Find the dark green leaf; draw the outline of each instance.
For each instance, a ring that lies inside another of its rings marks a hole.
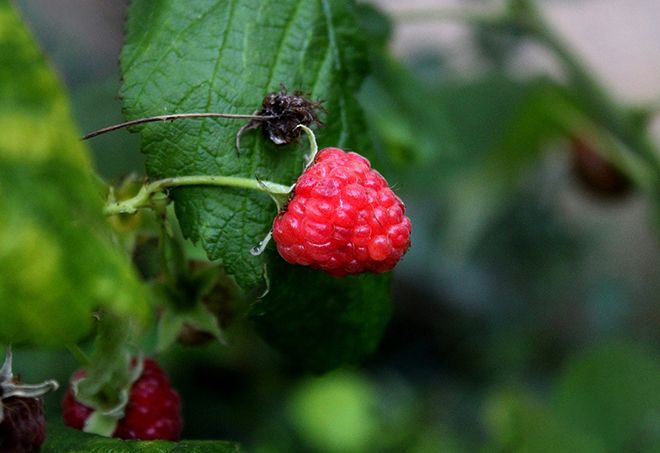
[[[92,310],[102,305],[142,319],[147,315],[147,304],[142,290],[126,258],[113,243],[109,228],[102,214],[102,201],[86,150],[72,121],[69,106],[59,83],[18,16],[8,2],[1,2],[0,10],[0,131],[0,209],[3,213],[0,222],[0,342],[26,342],[44,345],[61,345],[74,342],[87,333],[92,323]]]
[[[174,112],[210,111],[236,113],[251,113],[260,107],[263,97],[285,85],[290,89],[310,93],[310,98],[323,100],[327,113],[322,117],[327,126],[318,132],[319,145],[345,147],[369,154],[370,144],[364,129],[362,114],[354,95],[363,81],[365,56],[354,15],[354,3],[348,0],[202,0],[179,2],[135,0],[130,8],[126,43],[121,58],[124,81],[122,90],[126,115],[131,118]],[[285,184],[293,183],[301,171],[304,144],[279,147],[266,141],[256,130],[243,137],[240,159],[234,150],[234,138],[241,124],[227,120],[206,119],[149,125],[141,128],[142,150],[146,154],[148,174],[153,178],[181,175],[209,174],[257,177]],[[250,256],[250,250],[267,234],[275,214],[275,206],[266,195],[235,189],[207,188],[186,188],[173,191],[177,215],[185,236],[202,245],[211,259],[221,259],[228,272],[245,288],[254,287],[262,280],[263,258]]]
[[[277,256],[269,263],[271,288],[268,294],[252,307],[251,314],[259,332],[270,344],[281,352],[295,365],[317,372],[323,372],[347,362],[356,362],[374,350],[378,344],[390,315],[388,275],[377,275],[369,274],[340,278],[332,277],[320,271],[298,266],[288,265]]]
[[[185,453],[240,453],[240,447],[237,443],[222,441],[182,441],[178,442],[160,441],[128,441],[97,436],[59,425],[49,425],[47,441],[41,449],[42,453]]]

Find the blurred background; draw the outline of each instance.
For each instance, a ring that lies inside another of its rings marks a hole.
[[[340,452],[403,451],[660,452],[660,198],[638,183],[636,166],[623,164],[625,173],[602,158],[608,154],[588,127],[583,135],[571,121],[583,100],[572,89],[560,57],[515,28],[482,26],[501,9],[502,2],[470,0],[383,0],[360,3],[360,19],[373,50],[374,75],[367,79],[360,95],[381,160],[379,167],[406,202],[414,227],[412,248],[393,274],[393,316],[379,350],[364,363],[315,378],[292,370],[257,337],[239,326],[229,329],[230,347],[213,344],[196,348],[178,346],[161,358],[184,399],[185,438],[221,438],[241,441],[249,452],[314,451]],[[660,3],[655,0],[544,0],[538,4],[546,21],[622,110],[645,121],[656,148],[660,145],[660,121],[654,113],[660,106]],[[122,121],[118,64],[127,1],[57,0],[19,0],[15,1],[68,88],[81,132]],[[122,130],[90,141],[99,172],[110,180],[143,168],[137,138]],[[68,353],[22,351],[16,358],[16,367],[29,382],[55,376],[63,384],[77,364]],[[47,400],[49,414],[56,419],[60,395]]]

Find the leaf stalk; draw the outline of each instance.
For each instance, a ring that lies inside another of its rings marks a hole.
[[[261,181],[249,178],[229,176],[196,175],[198,176],[182,176],[166,178],[149,183],[144,185],[134,197],[125,200],[117,201],[111,201],[105,205],[104,212],[106,215],[129,214],[137,213],[138,209],[150,206],[152,197],[156,194],[161,193],[170,188],[189,186],[207,186],[230,187],[244,189],[255,190],[273,195],[288,195],[292,187],[268,181]]]

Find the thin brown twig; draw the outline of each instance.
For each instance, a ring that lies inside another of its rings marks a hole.
[[[180,113],[178,114],[171,114],[148,117],[133,120],[109,126],[103,128],[89,133],[82,137],[82,140],[86,140],[103,134],[109,132],[128,127],[151,122],[164,121],[186,118],[219,118],[236,119],[259,120],[266,120],[276,118],[276,116],[267,116],[251,114],[252,115],[242,114],[218,113]]]

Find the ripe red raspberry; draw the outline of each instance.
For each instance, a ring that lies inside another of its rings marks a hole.
[[[273,236],[279,253],[287,262],[321,269],[335,276],[361,273],[365,271],[384,272],[393,268],[410,246],[411,221],[405,214],[405,206],[389,187],[386,181],[377,171],[372,169],[368,160],[355,152],[346,152],[337,148],[326,148],[319,152],[313,164],[307,168],[299,178],[294,188],[293,195],[285,211],[276,217],[273,226]]]
[[[164,372],[153,359],[145,359],[143,363],[143,371],[140,377],[134,383],[131,389],[128,403],[125,409],[125,415],[118,423],[112,437],[126,439],[155,440],[159,439],[177,441],[180,437],[183,423],[180,413],[180,398],[176,391],[172,388]],[[70,386],[64,397],[63,404],[63,417],[66,424],[74,428],[82,430],[87,419],[94,410],[75,400]],[[72,376],[72,382],[81,378],[85,375],[84,370],[79,370]]]

